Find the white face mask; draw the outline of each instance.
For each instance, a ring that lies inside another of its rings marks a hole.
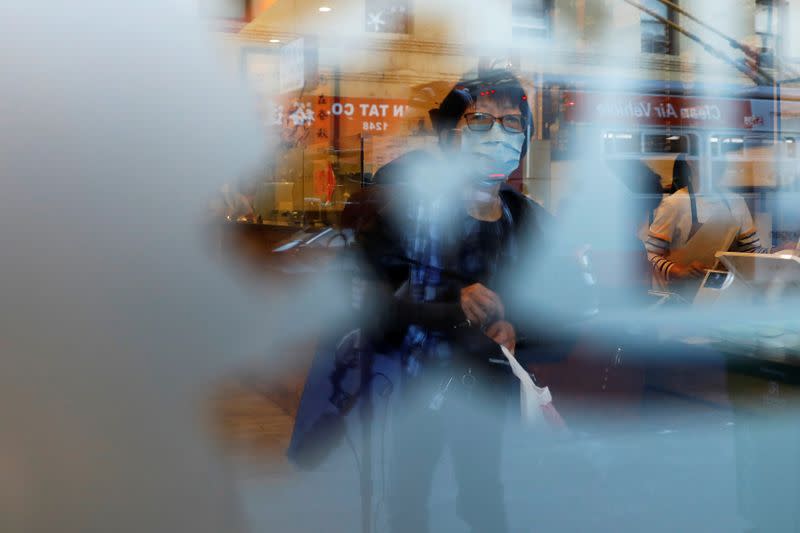
[[[465,125],[461,131],[461,148],[463,152],[474,156],[484,182],[490,184],[505,181],[510,174],[518,167],[525,135],[521,133],[510,133],[504,130],[500,124],[496,123],[488,132],[476,132],[471,130]]]

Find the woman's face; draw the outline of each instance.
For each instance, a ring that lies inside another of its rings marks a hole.
[[[461,134],[461,151],[474,157],[482,179],[487,184],[503,182],[518,167],[527,129],[518,106],[510,103],[495,100],[490,97],[485,97],[478,100],[476,104],[463,115],[455,127]],[[498,120],[502,117],[506,117],[503,124]]]

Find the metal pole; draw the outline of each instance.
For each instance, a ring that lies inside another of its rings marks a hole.
[[[332,133],[331,146],[335,153],[337,158],[337,164],[339,161],[340,137],[340,115],[334,114],[333,117],[333,129]],[[341,103],[340,85],[341,72],[338,64],[334,66],[333,73],[334,88],[333,89],[333,96],[332,103]]]
[[[363,132],[359,134],[360,142],[360,183],[362,189],[366,186],[365,178],[364,165],[364,137]]]
[[[781,90],[781,66],[780,62],[776,61],[775,65],[776,71],[776,78],[774,94],[775,120],[775,137],[774,142],[777,149],[772,151],[775,155],[775,162],[776,188],[780,193],[780,181],[782,177],[782,155],[785,145],[782,139],[782,113]],[[768,247],[771,248],[774,241],[775,229],[776,222],[781,219],[781,213],[773,211],[774,215],[771,220],[771,224]],[[779,54],[777,36],[776,37],[774,47],[774,55],[776,60]],[[770,29],[772,26],[773,8],[770,6]],[[780,206],[782,202],[772,202],[772,207]],[[760,199],[763,208],[764,198],[765,194],[762,194]]]
[[[782,140],[781,86],[781,82],[776,80],[775,87],[775,114],[776,118],[775,123],[775,139],[774,141],[776,149],[774,151],[776,163],[775,164],[776,187],[780,195],[780,183],[782,175],[782,152],[785,145]],[[771,248],[774,239],[776,219],[780,219],[780,213],[775,213],[776,216],[771,220],[771,230],[769,238],[768,248]],[[773,206],[777,205],[780,206],[782,202],[774,202]],[[763,203],[764,199],[762,194],[760,199]]]
[[[360,416],[362,432],[362,450],[360,476],[359,482],[361,494],[361,525],[362,533],[371,533],[373,512],[372,505],[372,493],[373,489],[372,470],[372,420],[373,416],[372,395],[372,355],[368,349],[360,349],[359,354],[361,367],[360,408]]]

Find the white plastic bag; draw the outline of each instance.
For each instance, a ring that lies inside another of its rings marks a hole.
[[[564,428],[565,424],[552,404],[552,397],[548,387],[541,388],[536,385],[528,372],[518,362],[512,352],[502,345],[501,350],[508,361],[514,374],[520,380],[520,394],[522,422],[526,427],[535,427],[545,422],[552,427]]]

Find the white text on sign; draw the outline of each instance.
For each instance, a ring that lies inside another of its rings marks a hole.
[[[358,104],[334,102],[331,107],[331,114],[336,115],[353,116],[357,110],[360,111],[360,116],[365,117],[385,117],[389,116],[396,117],[403,117],[407,106],[402,104],[370,104],[366,103]]]

